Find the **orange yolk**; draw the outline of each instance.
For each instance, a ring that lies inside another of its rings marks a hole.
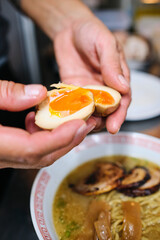
[[[103,104],[110,105],[114,104],[115,101],[111,94],[108,93],[108,92],[101,90],[87,89],[93,93],[95,103],[98,103]]]
[[[59,117],[65,117],[72,114],[89,105],[92,101],[92,100],[88,95],[88,90],[82,88],[78,88],[73,90],[69,89],[63,89],[52,93],[51,98],[50,96],[49,110],[52,115],[55,115]]]

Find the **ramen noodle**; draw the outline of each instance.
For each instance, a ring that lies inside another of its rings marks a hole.
[[[123,193],[116,190],[112,190],[106,193],[95,195],[85,196],[80,194],[76,192],[72,189],[72,184],[76,184],[81,179],[85,177],[92,172],[95,166],[99,162],[106,162],[119,163],[128,171],[136,166],[142,166],[148,168],[155,168],[160,169],[159,166],[145,160],[123,156],[108,156],[110,157],[105,157],[88,162],[80,166],[69,174],[62,182],[59,187],[54,200],[53,205],[53,219],[57,234],[60,240],[77,240],[80,234],[85,231],[84,224],[89,204],[94,200],[104,201],[110,205],[111,217],[111,227],[112,240],[121,240],[123,231],[123,224],[124,216],[122,206],[122,202],[129,201],[133,201],[138,202],[140,206],[141,220],[142,225],[141,236],[141,240],[156,240],[160,239],[160,192],[159,190],[152,194],[147,196],[133,197],[127,196]]]

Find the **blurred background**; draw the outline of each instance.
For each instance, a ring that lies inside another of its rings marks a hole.
[[[160,0],[83,0],[84,3],[108,26],[111,31],[116,32],[116,35],[123,45],[128,63],[131,69],[136,69],[146,71],[160,77],[160,4]],[[2,0],[2,13],[10,23],[10,28],[8,32],[9,50],[9,61],[16,78],[21,82],[26,83],[41,83],[47,86],[59,80],[57,66],[54,58],[52,42],[35,26],[31,20],[16,11],[7,0]]]
[[[124,49],[125,56],[127,60],[131,73],[132,102],[129,108],[126,121],[136,121],[154,118],[160,115],[160,108],[159,104],[160,100],[160,79],[159,81],[160,73],[160,0],[82,0],[107,27],[114,33],[116,37],[121,43]],[[5,70],[5,72],[10,72],[9,76],[5,76],[2,78],[26,84],[31,83],[40,83],[44,85],[49,89],[49,86],[54,83],[59,82],[60,78],[59,77],[58,69],[54,55],[53,44],[39,28],[28,18],[24,15],[20,13],[10,4],[8,0],[0,0],[1,4],[1,11],[5,19],[9,22],[7,31],[8,49],[8,63],[9,69]],[[17,125],[24,128],[24,118],[26,112],[22,113],[16,113]],[[11,113],[5,113],[4,119],[2,120],[2,124],[6,124],[13,125]],[[130,125],[129,130],[135,130]],[[139,123],[140,127],[141,129],[141,123]],[[145,73],[149,75],[141,74]],[[143,122],[143,127],[145,126]]]

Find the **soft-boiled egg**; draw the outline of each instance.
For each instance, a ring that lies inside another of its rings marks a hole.
[[[54,84],[50,86],[56,88],[48,92],[47,97],[43,102],[38,105],[36,114],[35,118],[35,122],[40,128],[47,129],[53,129],[57,127],[63,123],[75,119],[81,119],[86,120],[93,114],[100,116],[106,116],[116,110],[120,103],[121,95],[115,90],[108,87],[102,86],[94,86],[96,85],[81,87],[59,83],[60,84]]]
[[[89,85],[84,87],[89,90],[93,93],[95,105],[95,110],[94,115],[99,116],[105,117],[115,111],[118,107],[120,103],[121,97],[120,93],[113,89],[105,86]]]
[[[81,119],[86,120],[91,116],[95,109],[93,95],[89,90],[79,87],[76,86],[63,84],[59,83],[60,84],[54,84],[50,86],[57,88],[50,91],[48,91],[47,97],[43,102],[39,104],[37,114],[36,112],[35,121],[36,125],[44,129],[53,129],[57,127],[63,123],[74,119]]]

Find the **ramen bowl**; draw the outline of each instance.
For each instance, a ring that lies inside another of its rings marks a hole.
[[[50,240],[57,240],[59,239],[57,235],[53,219],[53,212],[52,208],[54,199],[58,188],[63,180],[68,174],[79,166],[96,158],[99,158],[105,156],[124,155],[136,158],[145,159],[156,164],[160,165],[160,139],[138,133],[126,132],[120,132],[115,135],[111,135],[104,132],[89,135],[85,138],[81,144],[80,144],[67,154],[58,160],[52,165],[48,167],[41,169],[37,175],[33,184],[30,200],[30,204],[31,216],[34,227],[38,237],[41,240],[45,239]]]

